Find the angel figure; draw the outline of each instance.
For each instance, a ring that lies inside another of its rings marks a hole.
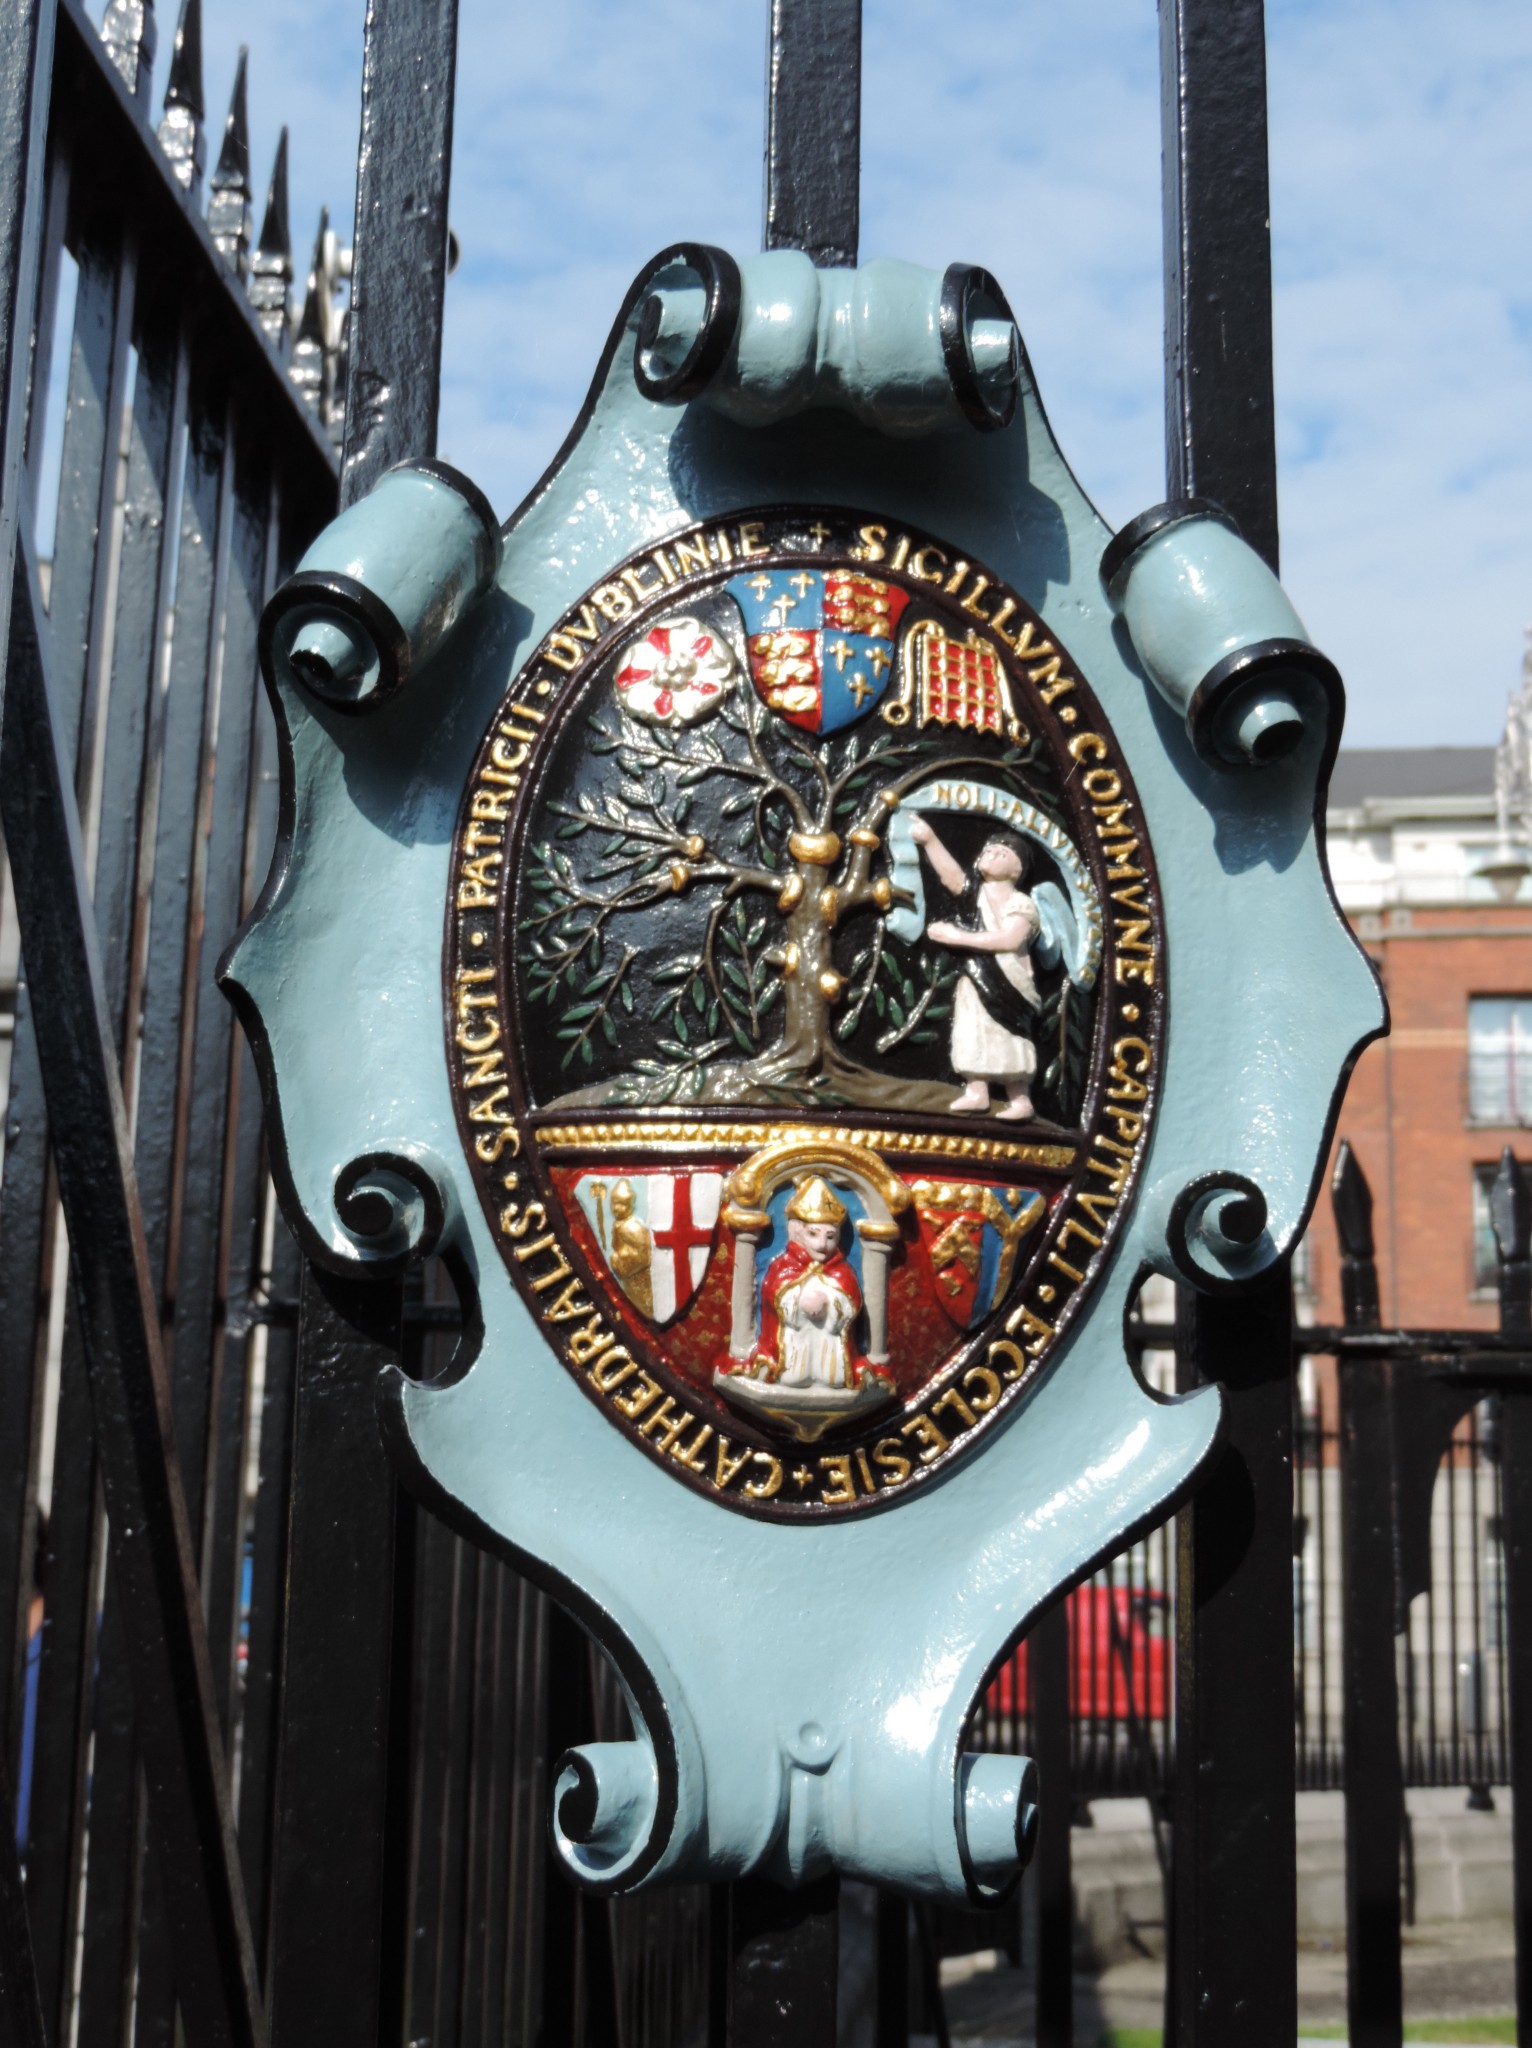
[[[998,830],[987,839],[968,875],[923,817],[911,821],[910,838],[923,850],[944,888],[959,900],[956,916],[927,926],[929,939],[967,954],[954,997],[950,1059],[966,1086],[949,1107],[960,1113],[988,1113],[992,1083],[1002,1086],[1008,1098],[998,1118],[1022,1122],[1033,1117],[1032,1084],[1038,1064],[1033,1035],[1040,1005],[1031,953],[1039,938],[1040,920],[1036,903],[1023,889],[1030,858],[1026,842],[1016,833]]]

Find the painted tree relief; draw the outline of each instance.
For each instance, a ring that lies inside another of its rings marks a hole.
[[[480,755],[460,829],[447,967],[457,999],[454,1057],[463,1129],[514,1272],[542,1314],[551,1300],[608,1305],[611,1372],[565,1358],[637,1439],[736,1501],[842,1506],[919,1477],[1009,1399],[1074,1313],[1135,1173],[1153,1093],[1164,970],[1153,870],[1125,771],[1089,689],[1034,611],[952,548],[867,517],[812,512],[716,522],[633,561],[566,615],[520,674]],[[782,1441],[847,1445],[792,1466]],[[634,1373],[669,1407],[630,1408]],[[895,1421],[944,1401],[945,1424]],[[679,1455],[706,1429],[713,1462]],[[685,1418],[671,1439],[653,1417]]]
[[[535,1094],[548,1107],[734,1105],[988,1112],[993,1082],[1001,1115],[1072,1122],[1081,1104],[1092,1000],[1078,925],[1052,836],[1067,837],[1056,765],[1009,705],[995,652],[913,712],[902,682],[898,626],[911,594],[878,577],[807,569],[733,577],[680,618],[669,614],[621,649],[555,756],[528,828],[528,869],[518,920],[528,1016],[546,1018],[549,1056],[537,1062]],[[937,776],[960,779],[944,820],[913,807]],[[916,620],[917,660],[928,666],[937,622]],[[1027,833],[999,821],[1013,804],[1028,817]],[[1100,916],[1082,886],[1075,895],[1085,917]]]

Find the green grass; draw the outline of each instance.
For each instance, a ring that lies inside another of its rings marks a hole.
[[[1451,2018],[1407,2022],[1403,2030],[1406,2041],[1501,2044],[1515,2044],[1517,2037],[1514,2015],[1471,2018]],[[1303,2031],[1314,2038],[1346,2040],[1346,2029],[1342,2026],[1306,2026]]]
[[[1515,2016],[1500,2016],[1407,2022],[1404,2029],[1404,2038],[1411,2041],[1514,2045],[1517,2039]],[[1099,2038],[1098,2048],[1163,2048],[1160,2029],[1111,2029]],[[1312,2038],[1343,2040],[1347,2038],[1344,2026],[1304,2025],[1303,2033]]]

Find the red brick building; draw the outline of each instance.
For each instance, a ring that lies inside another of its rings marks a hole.
[[[1521,866],[1526,847],[1502,833],[1496,812],[1496,749],[1463,747],[1434,750],[1349,750],[1339,755],[1328,814],[1330,862],[1340,901],[1381,976],[1391,1010],[1392,1034],[1363,1053],[1342,1106],[1336,1136],[1349,1139],[1371,1184],[1384,1319],[1410,1326],[1494,1323],[1494,1250],[1488,1233],[1485,1188],[1506,1143],[1532,1157],[1532,882],[1513,873],[1486,876],[1485,867]],[[1326,1189],[1318,1206],[1298,1272],[1319,1321],[1339,1320],[1338,1253]],[[1515,775],[1516,705],[1509,743],[1501,751],[1501,773]]]

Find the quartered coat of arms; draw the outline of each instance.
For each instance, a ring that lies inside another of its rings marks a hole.
[[[319,540],[266,615],[265,657],[288,750],[287,834],[265,897],[224,963],[265,1072],[287,1204],[311,1256],[352,1271],[437,1253],[458,1280],[470,1333],[446,1381],[383,1387],[382,1422],[406,1478],[433,1506],[540,1578],[600,1637],[627,1685],[633,1738],[569,1752],[554,1785],[554,1841],[575,1878],[598,1889],[758,1870],[788,1882],[831,1868],[970,1901],[1001,1896],[1024,1861],[1036,1812],[1026,1761],[961,1750],[969,1708],[1030,1617],[1184,1493],[1218,1440],[1217,1390],[1174,1401],[1146,1388],[1123,1349],[1122,1317],[1146,1270],[1212,1289],[1239,1285],[1289,1252],[1305,1217],[1339,1079],[1380,1016],[1375,986],[1330,902],[1314,833],[1315,792],[1336,738],[1340,688],[1276,583],[1217,507],[1182,500],[1111,536],[1066,468],[1047,428],[1008,304],[983,271],[821,270],[793,251],[746,260],[687,245],[655,259],[621,311],[580,425],[552,470],[503,532],[470,482],[433,461],[398,469]]]

